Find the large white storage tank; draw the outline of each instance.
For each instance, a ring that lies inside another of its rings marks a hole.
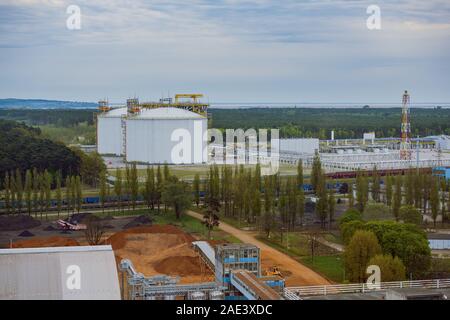
[[[97,118],[97,151],[101,154],[116,155],[118,156],[123,154],[123,140],[122,117],[127,114],[127,108],[125,107],[113,109],[107,112],[99,114]]]
[[[207,118],[199,114],[179,108],[166,107],[151,109],[142,109],[139,114],[129,115],[126,121],[126,159],[128,162],[155,163],[182,164],[192,164],[205,163],[207,160],[206,139],[207,125]]]

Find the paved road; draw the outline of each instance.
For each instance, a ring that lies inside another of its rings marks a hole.
[[[285,254],[256,239],[253,233],[241,230],[234,227],[221,221],[219,227],[222,230],[232,235],[245,243],[249,243],[257,246],[261,249],[262,261],[266,266],[277,265],[282,271],[287,270],[290,274],[285,271],[286,285],[289,286],[320,285],[326,285],[331,283],[322,276],[302,264],[296,260]],[[187,211],[187,214],[198,219],[203,219],[203,215],[193,211]]]

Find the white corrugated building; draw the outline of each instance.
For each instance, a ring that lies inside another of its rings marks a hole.
[[[129,115],[126,121],[126,160],[129,162],[154,163],[183,164],[194,164],[205,163],[207,160],[206,143],[207,133],[207,118],[199,114],[179,108],[169,107],[163,107],[152,109],[143,109],[138,113],[134,115]]]
[[[304,154],[313,154],[317,151],[319,151],[319,139],[313,138],[302,138],[296,139],[280,139],[280,152]]]
[[[116,108],[104,113],[99,114],[97,118],[97,150],[100,154],[115,155],[123,155],[123,142],[124,144],[122,125],[121,126],[122,117],[127,115],[127,107],[122,107],[120,108]]]
[[[106,246],[86,246],[4,249],[0,249],[0,299],[6,300],[120,300],[120,290],[115,258],[111,246]]]

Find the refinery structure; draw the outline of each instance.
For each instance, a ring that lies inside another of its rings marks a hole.
[[[200,102],[201,94],[177,94],[174,101],[170,99],[162,99],[158,102],[139,102],[138,98],[127,99],[126,106],[113,108],[105,100],[99,101],[99,113],[97,117],[97,149],[100,154],[107,155],[122,156],[126,162],[149,163],[202,164],[207,161],[204,151],[206,147],[206,135],[208,123],[207,114],[208,105]],[[180,144],[185,148],[184,153],[176,147]]]
[[[276,144],[271,140],[271,151],[263,154],[260,147],[244,143],[228,146],[225,140],[209,143],[208,131],[208,104],[200,102],[203,94],[177,94],[174,99],[162,99],[158,102],[141,102],[136,98],[128,99],[126,105],[113,108],[104,100],[99,102],[99,113],[97,117],[97,149],[100,154],[109,156],[122,157],[125,162],[133,162],[145,164],[156,164],[160,163],[177,164],[237,163],[266,163],[275,159],[281,163],[294,164],[301,160],[306,167],[310,166],[316,153],[320,156],[324,168],[330,172],[365,170],[371,170],[375,167],[381,170],[393,170],[415,168],[426,168],[450,166],[450,136],[411,137],[410,106],[410,95],[406,90],[402,97],[402,109],[399,115],[400,137],[377,138],[375,132],[367,132],[359,139],[343,139],[335,138],[334,130],[330,134],[330,139],[322,140],[311,138],[279,139]],[[183,145],[185,151],[181,152],[178,147]]]

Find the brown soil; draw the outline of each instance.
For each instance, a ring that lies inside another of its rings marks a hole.
[[[219,227],[220,229],[234,236],[243,242],[252,244],[258,246],[261,251],[261,268],[263,271],[277,265],[286,280],[286,286],[324,285],[330,284],[330,281],[302,264],[298,261],[287,255],[279,251],[256,239],[254,233],[238,229],[221,221]],[[194,211],[188,211],[187,214],[193,217],[201,220],[204,216]]]
[[[190,283],[204,281],[213,274],[205,267],[201,266],[201,261],[197,254],[192,248],[191,242],[196,240],[192,236],[184,232],[175,226],[167,225],[152,225],[154,226],[137,227],[122,231],[113,235],[104,242],[107,244],[111,244],[114,250],[117,262],[124,258],[128,259],[132,261],[136,270],[146,276],[161,274],[176,276],[180,276],[180,283]]]
[[[37,238],[26,240],[15,241],[12,245],[13,248],[27,248],[46,247],[50,247],[73,246],[77,246],[79,245],[78,241],[70,238],[57,236],[47,237]]]

